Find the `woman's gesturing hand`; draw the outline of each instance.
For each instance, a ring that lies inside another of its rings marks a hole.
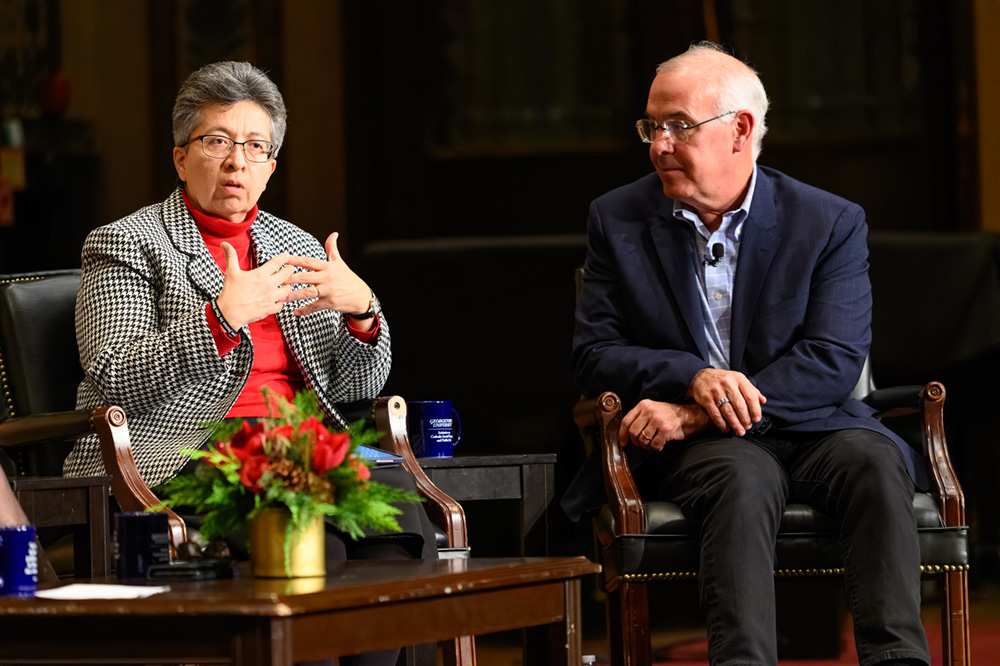
[[[237,330],[246,325],[278,312],[286,301],[291,300],[292,284],[289,279],[294,272],[294,266],[287,265],[291,256],[286,252],[274,257],[257,268],[245,271],[240,268],[237,254],[233,247],[224,241],[221,245],[225,256],[224,285],[216,301],[219,310],[230,326]]]
[[[337,247],[338,233],[334,232],[326,239],[325,248],[328,257],[326,261],[309,257],[291,256],[286,260],[289,265],[307,269],[294,274],[289,281],[290,284],[303,284],[311,286],[295,291],[296,299],[315,298],[316,300],[295,310],[295,315],[306,315],[325,309],[338,311],[347,314],[361,314],[367,312],[371,302],[372,292],[368,285],[350,269],[341,256]]]

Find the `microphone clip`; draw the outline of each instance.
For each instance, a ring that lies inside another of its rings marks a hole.
[[[715,267],[724,256],[725,251],[723,243],[715,243],[712,247],[712,257],[706,256],[703,260],[704,265]]]

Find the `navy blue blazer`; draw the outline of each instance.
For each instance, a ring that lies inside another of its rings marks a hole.
[[[872,295],[868,274],[867,227],[863,210],[857,205],[768,168],[760,167],[748,218],[744,224],[733,289],[730,368],[744,373],[768,399],[762,410],[777,430],[819,432],[861,427],[885,434],[898,444],[915,485],[926,488],[927,478],[921,455],[872,416],[874,409],[849,397],[858,380],[871,342]],[[577,307],[572,359],[579,388],[588,397],[610,389],[620,395],[626,411],[643,398],[681,403],[695,374],[710,364],[697,282],[700,268],[690,224],[672,217],[673,201],[664,195],[659,177],[653,173],[594,200],[590,208],[585,276]],[[564,510],[573,518],[605,501],[598,462],[591,459],[571,485],[563,499]]]

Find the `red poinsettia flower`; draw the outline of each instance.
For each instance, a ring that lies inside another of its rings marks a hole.
[[[265,426],[262,422],[252,427],[244,421],[240,430],[235,433],[230,440],[228,448],[240,461],[244,462],[252,456],[264,453],[264,447],[263,440],[265,433]]]
[[[311,463],[313,471],[317,474],[322,475],[342,463],[350,448],[350,438],[348,433],[330,433],[316,417],[311,417],[301,423],[299,430],[300,435],[310,434],[314,438]]]
[[[271,470],[270,463],[266,455],[260,454],[254,455],[244,460],[239,472],[239,476],[242,483],[253,492],[260,494],[265,490],[258,484],[264,472]]]

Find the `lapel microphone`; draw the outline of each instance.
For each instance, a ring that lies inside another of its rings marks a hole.
[[[706,256],[703,261],[703,265],[716,266],[723,257],[724,255],[724,245],[721,243],[715,243],[712,247],[712,257],[710,258]]]

